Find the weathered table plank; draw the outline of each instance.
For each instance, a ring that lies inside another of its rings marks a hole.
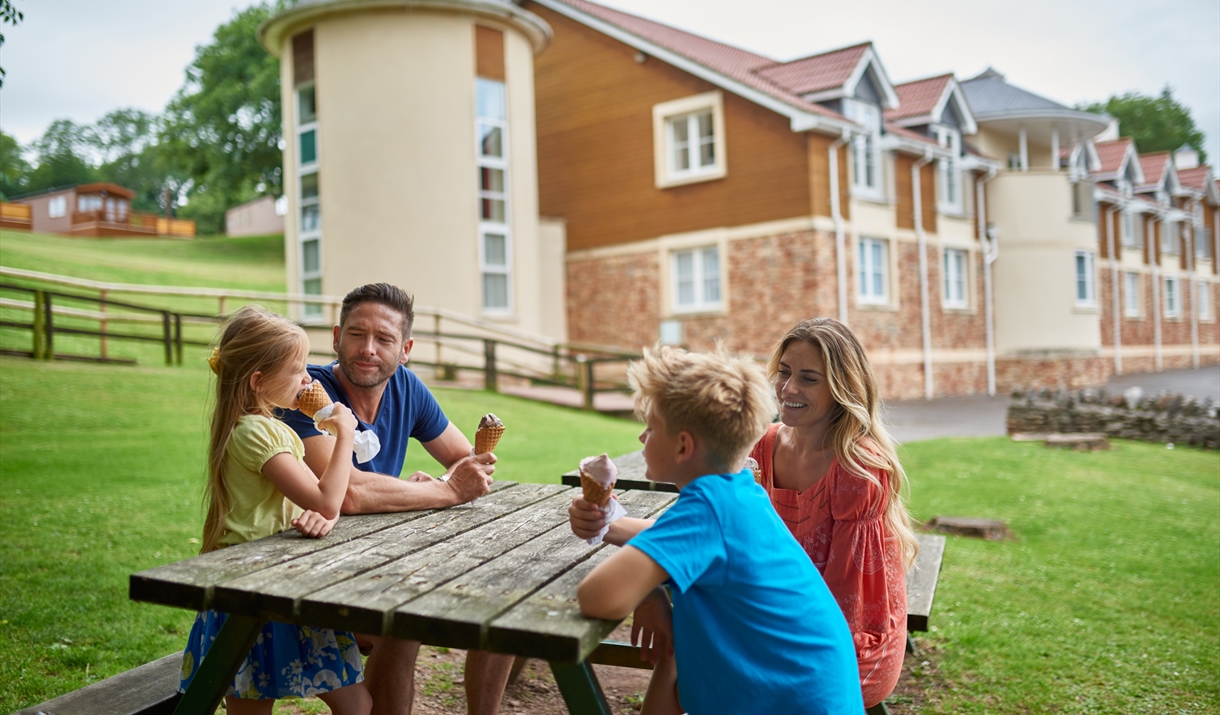
[[[205,610],[210,600],[213,586],[317,552],[339,546],[372,533],[427,516],[432,511],[419,511],[366,515],[356,518],[341,518],[328,536],[316,539],[302,536],[293,530],[288,530],[264,539],[237,545],[133,574],[129,582],[129,596],[131,600],[149,602],[195,610]],[[495,482],[492,489],[496,491],[514,487],[516,482]]]
[[[563,523],[540,537],[524,544],[399,607],[395,612],[389,635],[459,648],[486,648],[486,624],[497,616],[588,557],[591,552],[588,544],[573,536],[568,525]],[[619,495],[620,502],[633,514],[653,513],[674,498],[668,493],[630,491]]]
[[[323,550],[217,585],[208,607],[227,612],[257,614],[272,620],[288,622],[296,621],[296,604],[305,596],[468,531],[566,490],[558,485],[522,485],[511,489],[502,489],[480,499],[475,507],[439,510],[402,524],[367,535],[340,548]]]
[[[371,634],[388,634],[388,626],[395,608],[541,535],[567,521],[567,510],[572,498],[571,490],[557,485],[520,485],[522,490],[532,489],[547,497],[528,506],[503,515],[475,530],[465,532],[306,596],[298,604],[298,620],[303,623]],[[484,508],[481,499],[477,509]]]
[[[908,573],[906,579],[908,614],[907,631],[927,631],[932,606],[946,543],[946,537],[932,534],[915,534],[920,546],[920,550],[916,558],[916,567]]]
[[[617,548],[589,547],[597,550],[590,557],[547,584],[489,623],[487,633],[487,649],[564,662],[578,662],[584,660],[616,626],[618,622],[589,619],[582,617],[575,595],[578,584],[597,564],[617,552]],[[655,493],[662,498],[649,508],[633,510],[632,515],[641,518],[654,518],[676,500],[677,494]]]

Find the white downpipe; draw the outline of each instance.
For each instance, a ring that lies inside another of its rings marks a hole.
[[[1027,132],[1025,127],[1021,126],[1019,130],[1019,153],[1020,171],[1027,172],[1029,168],[1029,160],[1028,149]]]
[[[928,292],[928,270],[926,250],[927,244],[922,218],[922,190],[920,178],[920,168],[932,161],[931,152],[926,152],[923,158],[915,162],[912,167],[912,177],[915,229],[918,241],[920,278],[921,327],[924,374],[925,400],[931,400],[934,394],[932,368],[930,314]]]
[[[841,212],[838,161],[838,149],[850,140],[850,134],[845,131],[840,138],[831,144],[828,153],[831,214],[835,229],[835,242],[837,279],[838,321],[847,325],[847,286],[844,226]]]
[[[1058,127],[1053,127],[1051,137],[1051,161],[1052,171],[1058,173],[1059,171],[1060,137]]]
[[[1155,224],[1152,231],[1152,244],[1149,256],[1152,264],[1152,285],[1154,329],[1154,368],[1156,372],[1162,372],[1162,342],[1161,319],[1161,309],[1160,305],[1162,288],[1161,283],[1158,256],[1159,240]],[[1164,223],[1159,219],[1153,219],[1155,223]]]
[[[980,239],[984,249],[983,256],[986,347],[987,389],[989,397],[996,395],[996,376],[992,278],[991,265],[998,256],[998,247],[994,238],[988,231],[987,223],[984,185],[996,176],[996,169],[992,166],[987,174],[976,186],[976,214]]]
[[[1120,303],[1119,274],[1118,262],[1116,254],[1116,243],[1114,239],[1115,222],[1114,217],[1117,207],[1107,210],[1107,223],[1108,251],[1110,260],[1112,279],[1112,308],[1114,360],[1116,374],[1121,375],[1123,371],[1121,352],[1121,330],[1122,308]]]
[[[1200,360],[1198,330],[1198,283],[1195,272],[1195,239],[1198,228],[1193,219],[1190,224],[1191,228],[1189,232],[1190,237],[1185,249],[1189,251],[1189,275],[1191,298],[1191,331],[1192,353],[1192,366],[1197,370],[1200,366]],[[1192,217],[1195,215],[1192,207]]]

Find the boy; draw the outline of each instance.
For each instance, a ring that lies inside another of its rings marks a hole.
[[[621,519],[611,525],[610,543],[630,542],[598,566],[580,583],[577,596],[585,617],[621,620],[647,598],[651,612],[643,630],[657,632],[652,651],[664,651],[665,622],[656,623],[657,587],[666,582],[673,591],[672,631],[677,675],[676,693],[671,659],[662,654],[644,703],[644,713],[687,712],[696,715],[747,713],[862,713],[863,709],[852,639],[842,613],[810,560],[775,513],[768,498],[743,465],[748,451],[764,433],[775,413],[774,395],[760,369],[748,361],[659,347],[628,368],[638,411],[647,423],[641,438],[648,480],[675,482],[681,493],[674,505],[651,526],[645,520]],[[577,529],[576,513],[586,505],[573,504],[573,528]]]

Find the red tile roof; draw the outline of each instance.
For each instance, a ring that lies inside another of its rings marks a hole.
[[[1094,145],[1101,163],[1100,173],[1107,174],[1116,173],[1121,169],[1123,159],[1131,142],[1131,138],[1125,138],[1103,142],[1096,142]]]
[[[1201,190],[1205,189],[1208,176],[1211,170],[1209,166],[1202,165],[1194,168],[1178,170],[1177,174],[1180,183],[1186,187]]]
[[[841,86],[847,82],[865,54],[871,47],[871,42],[866,42],[861,44],[790,61],[782,64],[777,63],[757,71],[758,75],[800,95],[832,89]]]
[[[927,115],[934,111],[939,100],[944,93],[946,85],[953,77],[952,73],[926,79],[909,82],[895,86],[900,105],[898,109],[888,110],[884,113],[885,119],[892,121],[908,117],[921,116]]]
[[[1139,155],[1140,163],[1145,180],[1144,186],[1150,186],[1159,185],[1169,164],[1171,154],[1167,151],[1154,153]]]
[[[788,63],[781,63],[766,57],[659,23],[583,0],[558,0],[565,5],[674,53],[802,111],[848,122],[841,114],[802,99],[799,95],[812,90],[803,88],[823,85],[841,76],[840,85],[847,80],[854,65],[846,70],[841,69],[854,55],[857,62],[870,43],[834,51]],[[799,66],[784,71],[790,64]]]

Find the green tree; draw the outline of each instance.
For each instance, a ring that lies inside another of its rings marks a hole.
[[[22,155],[22,150],[16,139],[0,131],[0,199],[7,199],[25,192],[31,166]]]
[[[1175,150],[1186,144],[1199,152],[1201,162],[1205,162],[1207,158],[1204,148],[1204,135],[1196,126],[1189,109],[1177,101],[1172,95],[1172,89],[1167,85],[1157,97],[1134,92],[1111,96],[1107,101],[1078,105],[1079,109],[1090,112],[1107,113],[1119,120],[1119,132],[1121,136],[1132,138],[1138,151],[1144,153]]]
[[[22,21],[24,17],[23,13],[16,8],[11,0],[0,0],[0,25],[5,23],[13,25],[14,27]],[[3,80],[6,74],[4,69],[0,66],[0,87],[3,87]],[[0,47],[2,47],[5,41],[4,33],[0,33]]]
[[[97,180],[97,172],[88,160],[87,155],[91,148],[89,127],[78,125],[67,119],[57,119],[51,124],[43,135],[32,143],[31,147],[36,157],[36,166],[29,173],[26,191],[35,192],[61,186],[85,183]]]
[[[134,191],[133,208],[137,210],[159,212],[164,211],[165,193],[167,189],[175,197],[182,183],[181,179],[170,175],[165,163],[158,160],[162,149],[156,144],[160,120],[158,116],[136,109],[119,109],[108,113],[88,130],[88,139],[99,159],[98,173],[101,178],[128,188]]]
[[[265,193],[280,195],[282,169],[279,61],[257,43],[256,28],[283,5],[263,2],[239,12],[216,30],[211,43],[197,48],[195,59],[187,70],[187,82],[168,106],[158,140],[166,165],[190,180],[185,191],[187,202],[180,215],[196,218],[200,233],[219,232],[223,227],[223,212],[227,208]]]

